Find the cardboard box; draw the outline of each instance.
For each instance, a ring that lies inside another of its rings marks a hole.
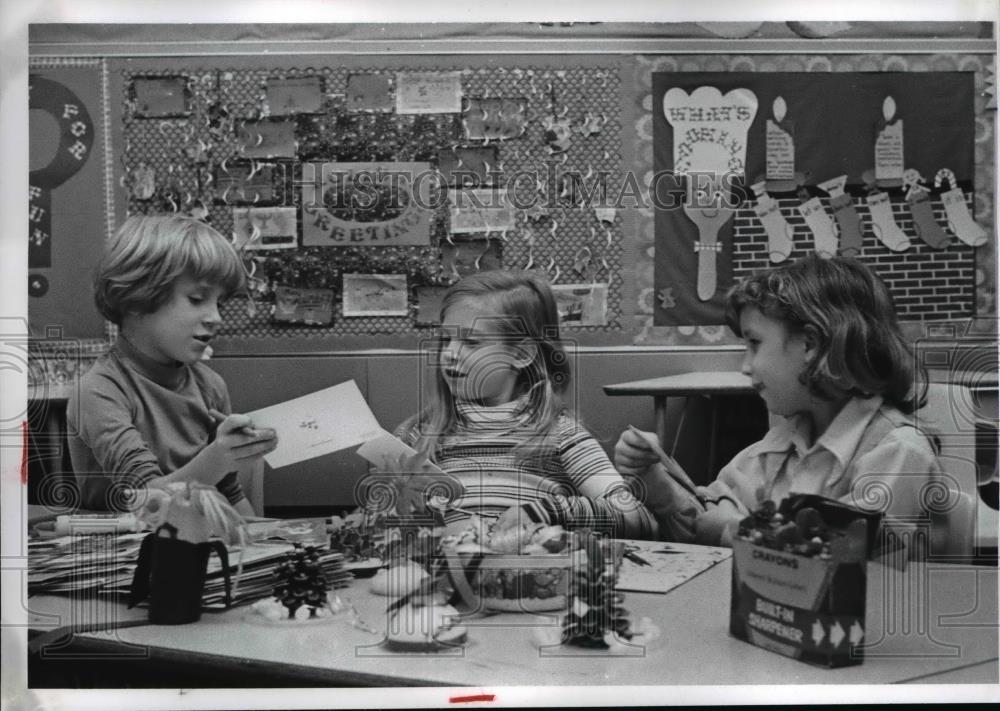
[[[797,512],[807,505],[819,512],[837,540],[832,544],[832,555],[804,555],[741,538],[734,540],[730,634],[757,646],[819,666],[836,667],[862,664],[865,627],[866,577],[867,560],[873,549],[872,531],[878,527],[878,518],[834,502],[826,502],[817,497],[796,497],[795,501],[782,502],[785,520],[792,520]],[[849,520],[851,536],[842,535]]]
[[[787,656],[821,666],[836,667],[860,664],[863,660],[862,650],[857,646],[864,638],[866,582],[866,564],[864,560],[847,563],[781,552],[740,540],[734,546],[730,633],[737,638]]]

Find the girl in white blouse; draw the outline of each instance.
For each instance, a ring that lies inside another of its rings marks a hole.
[[[756,274],[735,285],[727,296],[727,322],[747,343],[742,368],[772,414],[783,417],[761,440],[738,453],[709,486],[689,490],[676,482],[687,479],[675,461],[657,456],[649,440],[653,433],[623,432],[616,445],[615,462],[620,472],[641,476],[648,492],[646,504],[658,519],[662,536],[717,545],[729,545],[739,521],[766,499],[776,503],[792,492],[818,494],[863,508],[885,511],[887,522],[910,526],[926,518],[924,508],[940,487],[941,468],[929,439],[915,427],[910,415],[924,403],[926,386],[916,387],[914,360],[900,329],[888,288],[870,269],[857,260],[840,257],[823,259],[815,255]]]

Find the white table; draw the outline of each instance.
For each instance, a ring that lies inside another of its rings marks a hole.
[[[997,569],[931,563],[911,566],[906,573],[874,564],[869,566],[866,638],[872,646],[863,665],[834,669],[817,668],[750,645],[728,635],[731,562],[726,560],[664,595],[626,593],[625,605],[634,620],[650,616],[662,633],[635,656],[613,657],[604,652],[562,647],[543,654],[532,642],[532,626],[551,623],[542,616],[505,614],[469,621],[469,644],[455,652],[408,654],[388,651],[381,643],[386,623],[385,599],[370,594],[363,579],[347,591],[364,620],[381,634],[371,634],[343,622],[278,626],[246,621],[247,607],[204,616],[198,623],[180,626],[145,626],[78,635],[72,653],[105,654],[140,653],[141,657],[109,659],[124,680],[130,666],[186,661],[203,669],[245,674],[247,687],[259,686],[264,674],[281,674],[291,685],[402,686],[426,684],[438,686],[598,685],[847,684],[998,682]],[[72,603],[65,597],[41,596],[28,599],[35,631],[70,621],[118,615],[118,619],[144,619],[146,612],[107,601]],[[893,601],[907,599],[908,607]]]

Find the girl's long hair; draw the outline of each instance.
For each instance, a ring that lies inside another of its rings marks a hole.
[[[754,306],[767,316],[782,321],[792,334],[811,333],[817,342],[817,355],[808,365],[800,378],[814,396],[829,400],[847,395],[865,397],[879,395],[902,412],[909,414],[922,407],[926,399],[926,378],[921,367],[916,366],[912,352],[900,329],[891,295],[884,282],[859,260],[843,257],[825,259],[811,254],[795,262],[766,270],[746,278],[731,288],[727,296],[726,323],[742,337],[739,320],[743,308]],[[916,381],[918,369],[922,377]]]
[[[514,391],[515,397],[525,397],[523,429],[524,441],[515,448],[515,456],[519,462],[539,453],[551,442],[559,417],[566,409],[563,398],[572,376],[569,361],[560,341],[556,301],[547,283],[531,273],[496,270],[476,273],[465,277],[448,289],[442,301],[441,314],[442,320],[450,307],[462,301],[475,301],[491,312],[490,326],[513,343],[524,340],[534,346],[535,356],[529,366],[519,369]],[[430,404],[405,422],[401,428],[415,437],[415,448],[434,461],[441,437],[454,432],[459,417],[453,394],[435,361],[434,387]]]

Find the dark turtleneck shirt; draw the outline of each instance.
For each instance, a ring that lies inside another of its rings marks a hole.
[[[139,351],[126,339],[120,337],[114,347],[97,361],[81,378],[78,390],[69,399],[67,413],[68,442],[74,471],[80,486],[82,507],[95,510],[120,509],[125,505],[121,489],[141,489],[152,479],[176,471],[192,460],[213,438],[217,423],[209,411],[213,409],[227,415],[232,410],[224,379],[203,363],[166,365],[154,361]],[[230,472],[215,486],[233,504],[245,498],[236,472]]]

